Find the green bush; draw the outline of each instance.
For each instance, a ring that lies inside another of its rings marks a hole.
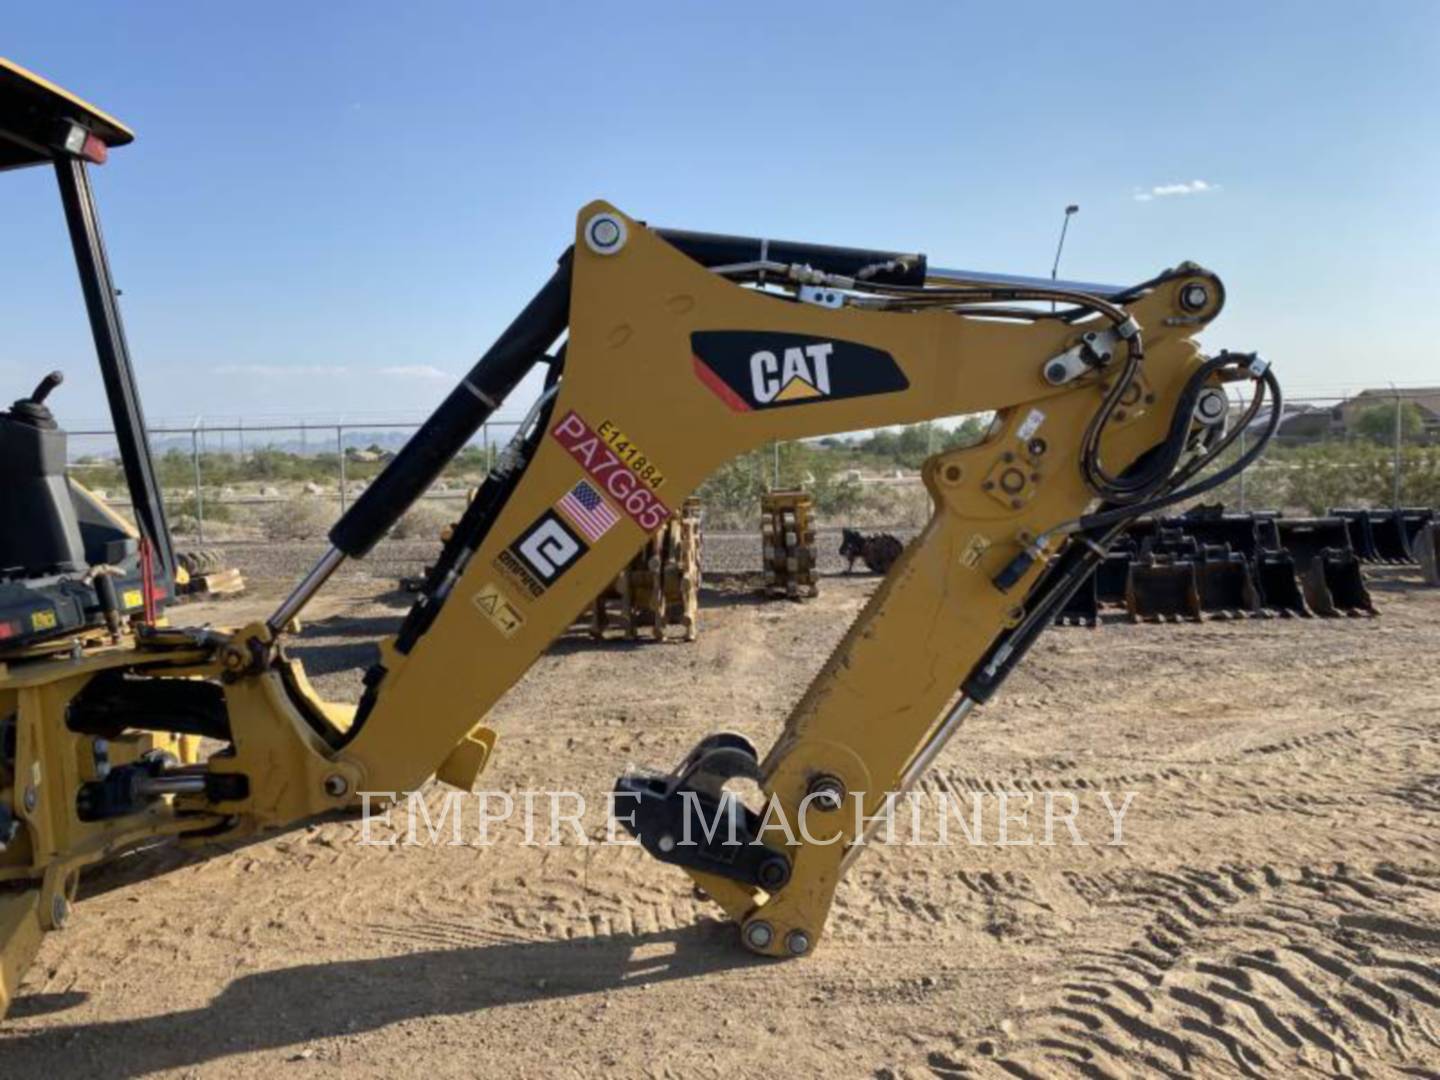
[[[1378,404],[1356,413],[1348,426],[1352,433],[1373,442],[1394,446],[1397,406],[1393,402],[1388,404]],[[1423,414],[1415,402],[1402,402],[1399,411],[1402,442],[1415,439],[1421,435],[1424,429]]]
[[[1244,474],[1245,507],[1273,509],[1319,515],[1340,506],[1389,506],[1394,498],[1394,450],[1363,439],[1301,446],[1272,448]],[[1400,500],[1403,505],[1440,505],[1440,447],[1403,447],[1400,457],[1401,481]],[[1220,499],[1233,508],[1240,506],[1240,481],[1237,477],[1206,499]],[[1235,450],[1226,455],[1226,462],[1235,459]]]

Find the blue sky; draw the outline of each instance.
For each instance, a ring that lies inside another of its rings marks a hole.
[[[97,192],[150,419],[190,416],[416,416],[435,404],[545,278],[583,202],[602,196],[649,222],[715,231],[924,251],[939,265],[1046,274],[1064,204],[1078,201],[1061,272],[1078,279],[1135,281],[1186,258],[1209,265],[1226,280],[1230,301],[1206,345],[1262,349],[1295,393],[1386,383],[1440,383],[1440,269],[1440,5],[1427,2],[1166,5],[643,3],[169,3],[139,1],[12,6],[0,51],[125,119],[139,136],[97,173]],[[1,178],[0,241],[7,255],[0,298],[0,397],[8,400],[56,365],[73,376],[57,403],[71,419],[99,417],[104,407],[50,175],[33,169]]]

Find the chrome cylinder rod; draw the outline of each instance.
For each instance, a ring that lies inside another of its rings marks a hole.
[[[962,695],[934,730],[902,775],[899,785],[882,803],[882,807],[892,798],[904,798],[925,773],[938,755],[977,704],[974,699]],[[842,859],[841,874],[845,873],[862,852],[881,824],[881,818],[878,814],[868,822],[860,839],[851,843]]]
[[[273,635],[278,635],[299,613],[314,595],[326,582],[345,559],[345,552],[332,546],[296,588],[267,620],[267,627]]]
[[[204,794],[206,789],[206,781],[203,775],[194,774],[176,775],[162,774],[158,776],[142,778],[136,781],[135,790],[137,794],[148,796]]]
[[[1129,287],[1111,284],[1084,282],[990,272],[932,267],[926,269],[926,282],[932,284],[947,284],[1001,288],[1059,289],[1072,292],[1079,292],[1103,298],[1119,295],[1127,291]]]

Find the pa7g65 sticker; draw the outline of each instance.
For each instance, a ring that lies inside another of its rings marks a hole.
[[[642,529],[653,532],[671,516],[671,512],[646,483],[619,454],[572,409],[552,430],[551,434],[586,471],[621,507]]]
[[[759,331],[700,331],[691,334],[694,369],[700,380],[735,412],[801,405],[908,390],[909,381],[889,352],[853,342],[787,333]]]

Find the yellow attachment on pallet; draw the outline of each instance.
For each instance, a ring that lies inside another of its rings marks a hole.
[[[671,518],[648,536],[646,543],[614,581],[595,598],[588,610],[591,636],[599,640],[610,624],[610,608],[614,605],[625,633],[631,640],[638,637],[640,624],[650,623],[655,640],[664,640],[670,627],[680,626],[685,641],[695,641],[698,635],[698,602],[702,573],[702,528],[700,499],[691,496],[684,501],[680,516]]]
[[[765,592],[795,599],[818,596],[818,560],[815,534],[813,498],[807,493],[799,490],[768,491],[761,500],[762,564]]]

